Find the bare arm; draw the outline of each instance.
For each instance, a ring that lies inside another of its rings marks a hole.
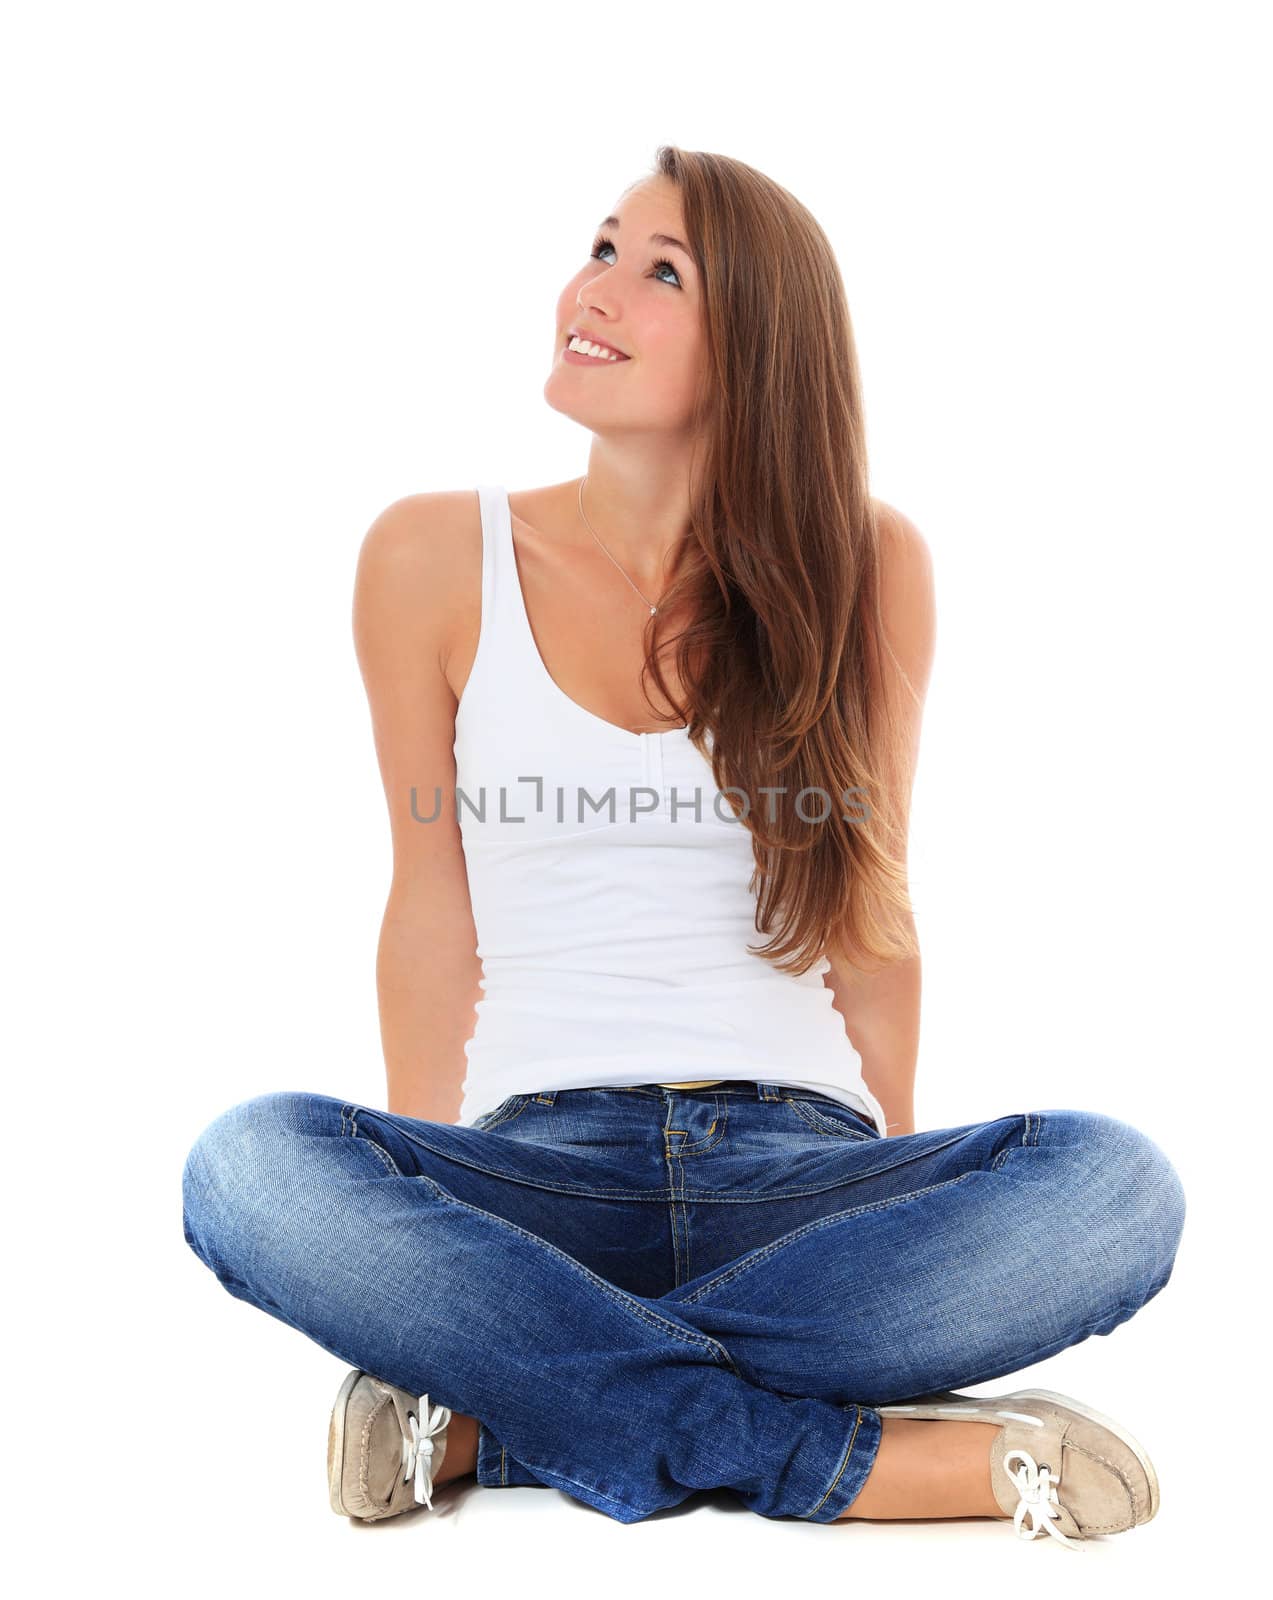
[[[922,976],[920,954],[867,975],[828,954],[832,969],[823,977],[844,1020],[849,1038],[862,1057],[864,1078],[885,1111],[888,1136],[915,1132],[914,1087],[919,1043]],[[935,648],[935,601],[931,554],[919,530],[897,510],[877,501],[883,548],[881,610],[887,640],[914,690],[912,697],[889,660],[887,682],[878,689],[887,695],[907,733],[905,769],[896,778],[907,818],[918,757],[923,705]]]
[[[865,978],[832,961],[831,971],[824,975],[824,983],[833,990],[833,1003],[845,1018],[846,1032],[863,1060],[862,1075],[885,1112],[887,1137],[915,1132],[914,1089],[919,1043],[921,987],[921,957],[917,955],[906,961],[893,964]]]
[[[460,833],[454,807],[455,767],[453,749],[456,699],[444,674],[451,557],[448,549],[463,496],[455,494],[421,494],[398,500],[381,513],[364,538],[358,561],[353,610],[355,644],[370,708],[376,751],[388,805],[393,848],[393,874],[379,940],[376,973],[389,1111],[443,1123],[457,1122],[466,1067],[464,1046],[475,1025],[481,968]],[[418,817],[432,816],[441,790],[438,820],[425,823],[412,817],[412,788]]]

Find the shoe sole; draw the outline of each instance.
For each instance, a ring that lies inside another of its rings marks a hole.
[[[332,1508],[338,1515],[355,1516],[344,1504],[342,1489],[343,1467],[345,1452],[346,1424],[348,1402],[357,1383],[364,1374],[361,1369],[351,1369],[342,1384],[334,1404],[329,1428],[328,1461],[329,1496]]]
[[[936,1419],[961,1412],[965,1414],[979,1407],[990,1409],[1009,1409],[1012,1402],[1038,1400],[1060,1405],[1109,1430],[1134,1453],[1144,1472],[1149,1488],[1149,1509],[1140,1526],[1152,1520],[1159,1510],[1160,1494],[1157,1473],[1144,1447],[1122,1424],[1071,1396],[1044,1389],[1026,1389],[999,1395],[967,1396],[960,1402],[886,1406],[873,1408],[881,1413],[905,1414]]]

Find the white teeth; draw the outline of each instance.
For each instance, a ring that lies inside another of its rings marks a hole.
[[[568,345],[569,349],[589,355],[595,358],[607,359],[613,361],[621,358],[615,353],[607,350],[604,346],[582,339],[578,336],[572,336]]]

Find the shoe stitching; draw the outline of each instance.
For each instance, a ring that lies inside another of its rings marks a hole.
[[[359,1488],[366,1502],[378,1511],[384,1509],[378,1505],[370,1490],[369,1475],[370,1441],[373,1425],[386,1405],[391,1403],[390,1396],[376,1389],[380,1396],[379,1403],[370,1409],[364,1423],[360,1440],[359,1465]]]
[[[1136,1515],[1136,1501],[1132,1485],[1117,1463],[1072,1441],[1067,1439],[1063,1448],[1076,1452],[1089,1460],[1105,1465],[1119,1480],[1128,1496],[1132,1514],[1132,1526],[1139,1525]],[[1098,1534],[1124,1531],[1127,1525],[1122,1523],[1111,1523],[1106,1525],[1084,1524],[1084,1531]]]
[[[1132,1512],[1132,1527],[1141,1525],[1136,1516],[1136,1502],[1131,1483],[1117,1463],[1067,1437],[1073,1421],[1067,1421],[1061,1431],[1058,1447],[1060,1454],[1071,1451],[1108,1468],[1117,1477],[1128,1497]],[[1062,1474],[1058,1487],[1058,1495],[1067,1513],[1084,1536],[1115,1533],[1127,1530],[1128,1524],[1121,1522],[1105,1524],[1086,1523],[1080,1524],[1072,1509],[1065,1502],[1065,1487]],[[1009,1452],[1002,1449],[1003,1432],[1000,1428],[999,1438],[1000,1448],[998,1459],[1001,1466]]]

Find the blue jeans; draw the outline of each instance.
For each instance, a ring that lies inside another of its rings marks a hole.
[[[980,1382],[1026,1367],[1128,1319],[1169,1281],[1186,1211],[1182,1182],[1161,1148],[1131,1125],[1100,1113],[1059,1108],[883,1139],[873,1125],[829,1096],[742,1080],[687,1092],[650,1085],[518,1093],[468,1127],[435,1123],[307,1092],[270,1092],[232,1106],[199,1134],[183,1167],[184,1238],[228,1291],[305,1334],[338,1359],[479,1421],[478,1483],[551,1486],[627,1524],[709,1489],[726,1488],[756,1514],[830,1523],[855,1501],[876,1459],[883,1421],[874,1407]]]

